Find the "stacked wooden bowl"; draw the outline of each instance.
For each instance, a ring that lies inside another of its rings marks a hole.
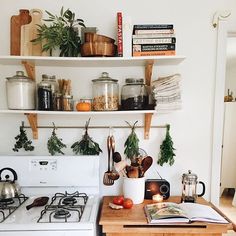
[[[110,57],[115,56],[117,47],[114,43],[115,43],[115,40],[106,36],[95,34],[97,33],[85,33],[85,42],[81,47],[81,56],[86,57],[100,57],[98,56],[106,57]]]

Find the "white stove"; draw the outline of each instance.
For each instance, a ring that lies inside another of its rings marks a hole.
[[[0,236],[39,236],[37,235],[52,236],[56,235],[59,236],[95,236],[97,232],[97,220],[99,201],[99,156],[64,156],[60,157],[36,156],[0,156],[0,169],[10,167],[16,171],[18,178],[18,183],[21,187],[22,194],[17,198],[7,199],[7,203],[1,203],[2,199],[0,199]],[[46,205],[32,208],[27,211],[26,206],[32,204],[38,197],[48,197],[49,199]],[[6,169],[2,174],[9,174]]]

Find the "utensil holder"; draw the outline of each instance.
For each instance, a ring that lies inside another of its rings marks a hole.
[[[144,200],[145,182],[145,177],[140,177],[142,178],[124,178],[123,187],[123,194],[125,198],[131,198],[134,204],[139,204],[143,202]]]

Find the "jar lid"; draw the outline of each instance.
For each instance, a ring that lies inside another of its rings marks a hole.
[[[15,75],[11,77],[7,77],[6,79],[11,80],[26,80],[34,82],[34,81],[29,78],[30,77],[25,76],[23,71],[16,71],[16,75]]]
[[[110,77],[109,78],[109,73],[105,72],[102,72],[101,78],[100,76],[98,79],[91,80],[94,82],[116,82],[119,80],[113,79]]]
[[[144,79],[141,78],[137,79],[131,78],[127,78],[125,81],[125,83],[130,84],[143,84],[144,83]]]

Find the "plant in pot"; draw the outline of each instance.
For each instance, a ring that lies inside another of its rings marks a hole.
[[[37,44],[38,43],[43,43],[42,51],[45,52],[49,51],[51,57],[53,51],[59,48],[60,52],[59,57],[76,57],[79,55],[81,46],[81,39],[79,33],[78,27],[85,27],[83,19],[76,19],[74,14],[70,9],[64,10],[62,6],[59,16],[55,15],[47,11],[46,12],[48,15],[48,19],[44,19],[44,21],[52,23],[49,25],[43,24],[38,26],[38,37],[31,41]]]

